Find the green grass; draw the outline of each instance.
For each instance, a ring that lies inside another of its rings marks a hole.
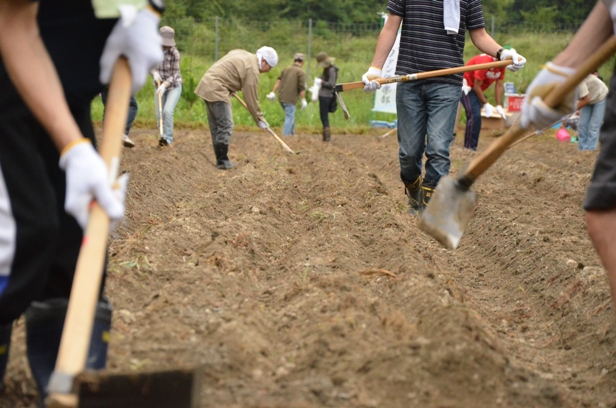
[[[331,56],[336,58],[336,64],[340,69],[337,83],[359,81],[371,62],[376,44],[377,35],[366,37],[354,37],[349,34],[325,34],[321,36],[315,35],[312,44],[312,61],[307,61],[304,70],[310,62],[310,77],[307,85],[312,86],[313,78],[321,74],[313,57],[323,49]],[[214,62],[213,55],[200,52],[198,33],[192,33],[194,40],[180,45],[182,74],[184,80],[182,96],[175,111],[175,126],[179,128],[186,127],[207,127],[207,117],[204,102],[192,92],[203,74]],[[496,41],[504,45],[510,45],[527,58],[527,63],[524,69],[514,73],[507,71],[505,82],[514,82],[519,93],[523,93],[543,64],[551,59],[565,47],[572,38],[573,33],[520,33],[508,36],[496,35]],[[271,126],[281,128],[284,121],[284,113],[279,103],[268,101],[265,97],[271,90],[281,70],[290,65],[293,53],[305,47],[305,36],[291,32],[289,27],[276,34],[268,43],[279,50],[280,62],[271,72],[260,75],[259,98],[262,110]],[[336,132],[365,133],[369,128],[370,119],[391,121],[396,116],[385,114],[372,114],[373,95],[359,90],[344,92],[343,97],[351,116],[349,120],[344,119],[341,109],[330,115],[331,126]],[[136,96],[140,108],[134,127],[157,129],[154,101],[154,87],[150,78]],[[309,104],[305,110],[296,110],[296,131],[319,133],[321,128],[318,103],[310,103],[310,94],[306,93]],[[238,129],[255,127],[252,117],[237,101],[232,99],[234,121]],[[94,121],[101,121],[103,109],[100,98],[96,98],[92,106]],[[466,61],[480,52],[467,38],[465,53]],[[606,81],[610,78],[614,60],[612,59],[599,70]],[[493,85],[486,93],[489,101],[494,103]],[[246,41],[255,33],[239,32]],[[246,49],[256,48],[248,45]]]

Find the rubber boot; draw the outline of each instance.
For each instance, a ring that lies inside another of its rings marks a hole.
[[[422,181],[422,177],[420,175],[413,183],[409,184],[405,184],[405,193],[408,198],[409,210],[409,214],[414,216],[419,214],[423,209],[423,203],[421,195],[422,191],[421,186]]]
[[[222,144],[215,144],[214,149],[217,161],[216,166],[218,169],[227,170],[235,167],[235,164],[230,161],[228,157],[228,145]]]
[[[331,135],[330,128],[328,127],[324,128],[323,129],[323,142],[325,142],[329,143],[331,139]]]
[[[8,359],[10,347],[12,328],[12,323],[6,325],[0,326],[0,394],[3,392],[5,387],[3,381],[5,375]]]
[[[422,204],[421,202],[422,211],[428,204],[434,191],[434,187],[433,187],[429,184],[425,184],[421,186],[421,196]]]
[[[39,390],[39,407],[43,408],[51,375],[55,367],[56,359],[59,348],[68,303],[68,299],[51,299],[44,302],[34,302],[25,312],[27,335],[26,333],[27,354],[31,370]],[[112,311],[110,304],[105,299],[98,302],[86,364],[86,369],[99,370],[104,368],[106,363]]]

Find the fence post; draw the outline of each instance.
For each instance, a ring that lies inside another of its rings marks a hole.
[[[219,60],[218,59],[218,54],[219,34],[219,18],[220,17],[216,16],[215,21],[215,61]]]
[[[491,35],[493,39],[494,37],[494,32],[495,22],[495,18],[496,17],[492,16],[491,21]]]
[[[310,17],[309,22],[308,41],[307,60],[308,58],[307,71],[307,79],[308,83],[311,83],[310,73],[311,57],[311,51],[312,31],[312,20]]]

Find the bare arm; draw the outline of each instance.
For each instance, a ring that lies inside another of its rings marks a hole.
[[[479,28],[477,29],[469,30],[469,34],[472,41],[475,46],[481,51],[493,57],[496,57],[496,54],[501,47],[486,31],[485,28]]]
[[[64,96],[61,84],[52,61],[40,37],[36,19],[39,4],[24,0],[0,0],[0,52],[12,81],[27,105],[50,135],[59,151],[72,142],[82,138],[80,131],[71,114]]]
[[[281,82],[279,78],[275,83],[274,88],[273,86],[272,92],[275,93],[279,87],[280,86],[280,82]]]
[[[587,95],[584,97],[579,99],[576,108],[576,110],[579,110],[590,103],[590,97],[591,96]]]
[[[484,104],[488,103],[487,99],[484,94],[483,90],[481,88],[481,84],[482,86],[483,82],[484,81],[475,79],[473,87],[473,89],[481,103]]]
[[[403,18],[393,14],[389,14],[387,21],[383,27],[378,39],[374,56],[371,66],[381,70],[395,42],[399,28]]]
[[[577,69],[608,39],[614,34],[613,29],[613,23],[608,10],[602,2],[599,0],[567,48],[552,60],[554,64],[573,68]]]
[[[504,91],[504,84],[503,80],[497,80],[495,83],[495,94],[496,104],[502,106],[503,97]]]

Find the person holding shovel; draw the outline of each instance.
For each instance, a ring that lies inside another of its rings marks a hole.
[[[228,156],[228,151],[233,125],[230,96],[241,90],[248,109],[258,126],[262,129],[268,129],[269,125],[261,112],[258,99],[258,90],[259,74],[268,72],[278,64],[278,55],[273,48],[266,46],[260,48],[254,53],[239,49],[231,51],[209,68],[203,76],[194,92],[205,101],[212,141],[216,158],[216,167],[224,171],[234,167]]]
[[[130,20],[113,7],[102,7],[100,2],[68,2],[0,0],[0,131],[0,279],[0,384],[5,372],[10,341],[12,322],[25,313],[27,354],[31,370],[38,387],[42,407],[49,378],[54,368],[73,278],[91,201],[95,199],[112,220],[119,220],[124,215],[124,194],[110,186],[108,168],[94,148],[95,136],[90,115],[90,103],[110,79],[114,66],[120,55],[128,57],[133,79],[132,94],[144,84],[148,71],[162,60],[158,30],[161,10],[160,3],[140,9],[133,7]],[[87,366],[93,370],[105,367],[111,314],[110,304],[101,296],[97,309]]]
[[[438,1],[389,0],[387,8],[389,16],[380,34],[371,66],[362,78],[366,91],[373,91],[381,87],[375,79],[381,78],[381,70],[395,42],[399,29],[402,28],[395,75],[405,75],[441,69],[464,66],[463,56],[466,30],[479,50],[499,60],[510,58],[514,61],[508,68],[513,71],[521,69],[527,60],[513,50],[502,48],[486,31],[480,0]],[[448,175],[450,167],[449,146],[453,136],[458,105],[461,97],[462,75],[456,74],[401,83],[397,85],[396,100],[397,108],[400,173],[408,199],[411,214],[416,215],[424,209],[441,177]],[[425,165],[425,176],[422,178],[422,165],[424,152],[427,158]]]
[[[556,108],[550,108],[543,100],[549,91],[565,81],[570,76],[574,74],[603,44],[612,39],[616,31],[616,0],[599,0],[568,46],[539,72],[527,89],[520,120],[521,126],[526,127],[532,124],[537,129],[543,129],[558,121],[565,115],[573,113],[576,104],[577,96],[575,91],[562,100]],[[589,235],[607,272],[614,310],[616,310],[616,69],[609,83],[609,92],[606,102],[606,113],[599,137],[600,149],[593,174],[587,190],[583,206],[586,212],[586,224]]]
[[[334,88],[337,80],[338,72],[338,68],[333,63],[335,58],[329,57],[325,52],[321,52],[316,56],[317,62],[317,66],[323,68],[323,72],[318,82],[320,88],[318,93],[320,109],[320,117],[323,128],[323,142],[330,142],[331,138],[331,133],[329,121],[329,113],[335,112],[336,100],[334,93]]]
[[[466,123],[464,143],[464,148],[475,151],[477,149],[479,136],[482,124],[481,113],[482,106],[485,111],[486,117],[491,117],[494,112],[494,108],[488,101],[484,93],[494,82],[495,86],[496,111],[503,119],[507,119],[505,113],[502,107],[502,102],[504,90],[505,67],[499,67],[465,72],[463,78],[462,96],[460,101],[464,108],[466,113]],[[496,58],[486,54],[481,54],[470,59],[465,65],[469,66],[496,61]],[[503,47],[507,49],[512,49],[509,47]]]
[[[293,136],[295,127],[295,117],[297,101],[301,96],[301,110],[307,107],[305,83],[306,83],[306,75],[302,68],[304,63],[305,55],[297,52],[294,56],[294,61],[292,65],[283,70],[274,85],[273,90],[266,96],[270,101],[274,101],[276,97],[276,93],[278,90],[278,99],[285,113],[285,118],[283,130],[283,136]]]
[[[164,58],[163,62],[152,72],[154,78],[156,90],[155,93],[155,102],[157,118],[157,124],[161,120],[160,115],[162,110],[163,132],[159,140],[159,147],[170,146],[173,142],[174,111],[181,96],[182,90],[182,77],[180,71],[180,56],[179,52],[175,46],[174,36],[175,32],[170,26],[164,26],[160,28]],[[160,99],[162,107],[158,105]]]

